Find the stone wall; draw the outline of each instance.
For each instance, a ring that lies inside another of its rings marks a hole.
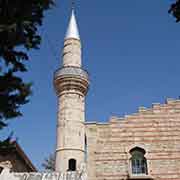
[[[60,170],[60,172],[64,172],[68,170],[68,163],[69,159],[75,159],[77,162],[77,168],[79,168],[80,164],[84,162],[84,131],[84,97],[74,93],[68,93],[61,96],[60,95],[59,104],[58,122],[57,129],[57,135],[58,141],[57,139],[56,160],[56,169]]]
[[[89,180],[116,180],[135,179],[132,176],[130,162],[131,155],[130,150],[135,147],[139,147],[145,150],[146,152],[145,156],[147,160],[148,174],[146,177],[139,177],[139,179],[172,180],[180,180],[180,100],[176,100],[168,99],[166,104],[153,104],[152,108],[147,109],[142,107],[140,108],[138,113],[127,116],[123,118],[112,117],[108,124],[86,123],[86,131],[88,151],[88,176]]]
[[[85,172],[74,172],[58,173],[52,172],[54,173],[10,173],[10,169],[5,168],[0,175],[0,180],[87,180],[87,177]]]

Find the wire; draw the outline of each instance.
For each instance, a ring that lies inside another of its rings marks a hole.
[[[55,46],[59,43],[57,41],[56,45],[55,45],[54,41],[53,43],[52,41],[49,37],[49,36],[45,30],[46,29],[42,28],[42,33],[45,37],[45,39],[47,39],[48,44],[47,42],[50,51],[54,58],[59,61],[59,51],[55,49],[57,48],[54,47],[58,47],[60,46]]]

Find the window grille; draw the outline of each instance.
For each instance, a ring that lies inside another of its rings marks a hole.
[[[132,156],[131,158],[131,162],[132,174],[148,174],[147,171],[148,173],[147,168],[147,161],[145,157],[144,158],[145,152],[144,150],[139,148],[134,148],[136,149],[131,150],[131,152],[130,152]]]

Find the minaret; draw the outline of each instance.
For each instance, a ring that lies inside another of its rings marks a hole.
[[[58,109],[57,132],[56,159],[55,169],[60,172],[71,171],[75,171],[85,160],[85,124],[84,126],[85,118],[85,97],[88,90],[89,82],[88,77],[88,73],[82,69],[81,64],[81,43],[78,28],[75,16],[73,9],[72,12],[67,32],[65,37],[63,50],[62,57],[63,62],[62,67],[55,72],[54,80],[54,84],[58,98]]]

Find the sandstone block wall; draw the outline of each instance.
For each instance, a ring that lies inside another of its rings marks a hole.
[[[56,164],[56,168],[60,169],[62,173],[68,170],[68,163],[69,159],[73,159],[77,160],[77,168],[79,167],[82,162],[84,162],[84,149],[85,143],[84,145],[85,137],[84,139],[85,134],[84,129],[84,118],[85,120],[84,113],[84,97],[79,95],[75,93],[68,93],[59,97],[59,103],[57,131],[57,139],[56,160],[57,158]]]
[[[180,180],[180,100],[176,100],[168,99],[166,104],[153,104],[152,108],[147,109],[142,107],[140,108],[138,113],[127,116],[123,118],[112,117],[107,124],[87,123],[86,125],[86,129],[88,156],[87,165],[88,163],[88,174],[89,180],[123,180],[130,179],[131,172],[130,163],[131,153],[130,155],[130,150],[135,147],[143,148],[146,152],[145,156],[147,160],[148,170],[148,176],[156,180]]]
[[[70,67],[68,66],[77,67],[81,67],[81,42],[79,40],[71,38],[72,39],[69,39],[65,40],[64,45],[63,52],[62,57],[63,55],[63,67]]]

